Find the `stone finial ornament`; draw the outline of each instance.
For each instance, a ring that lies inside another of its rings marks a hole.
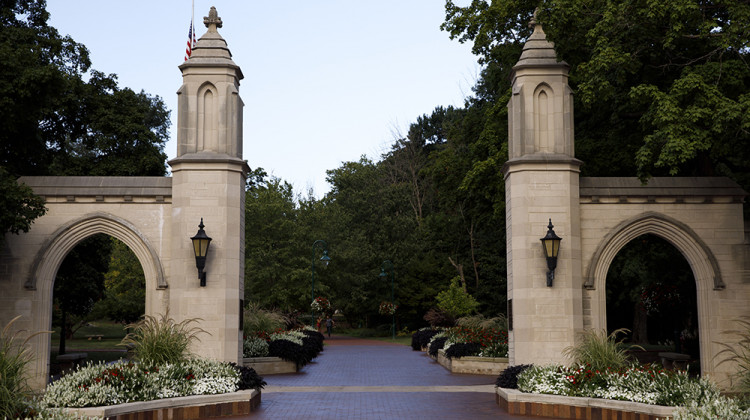
[[[534,10],[532,18],[529,22],[528,27],[534,30],[537,24],[537,16],[539,12],[539,7],[538,7]]]
[[[209,32],[216,32],[217,28],[221,28],[223,24],[221,18],[219,17],[215,7],[212,6],[207,17],[204,17],[204,25],[208,28]]]

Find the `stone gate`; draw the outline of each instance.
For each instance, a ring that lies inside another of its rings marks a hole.
[[[748,251],[743,218],[743,202],[747,193],[731,180],[724,178],[654,178],[644,185],[636,178],[579,178],[580,164],[574,155],[573,94],[567,83],[568,64],[557,61],[554,46],[548,41],[540,25],[535,25],[534,32],[525,44],[521,57],[513,69],[512,96],[508,104],[509,136],[509,159],[503,168],[506,185],[506,209],[509,313],[514,327],[510,334],[510,364],[569,363],[562,354],[565,348],[575,344],[584,328],[606,329],[606,274],[615,255],[631,240],[642,234],[653,234],[666,240],[676,247],[690,264],[696,282],[702,374],[722,380],[732,370],[729,364],[719,364],[715,356],[721,347],[716,343],[732,340],[721,332],[735,328],[734,319],[750,315],[750,280],[745,264]],[[550,218],[562,240],[554,282],[549,288],[546,281],[547,266],[539,239],[545,235]]]
[[[141,263],[146,279],[146,314],[168,314],[178,322],[186,319],[201,318],[200,326],[211,335],[202,335],[194,350],[199,355],[216,359],[237,362],[241,357],[240,304],[244,291],[244,189],[248,166],[242,158],[242,102],[238,93],[242,72],[233,61],[226,43],[217,30],[223,24],[213,7],[204,21],[209,30],[198,41],[190,59],[181,65],[183,83],[178,92],[177,157],[169,162],[172,177],[24,177],[20,179],[46,200],[48,214],[36,220],[30,232],[20,235],[6,235],[0,256],[0,325],[19,315],[16,326],[31,331],[51,330],[52,295],[57,271],[66,255],[83,239],[98,233],[108,234],[127,244]],[[44,387],[49,370],[50,335],[38,335],[31,341],[33,386]],[[190,238],[196,234],[201,218],[212,240],[206,265],[207,285],[201,288]]]

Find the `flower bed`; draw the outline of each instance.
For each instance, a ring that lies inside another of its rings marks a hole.
[[[513,366],[498,377],[498,384],[512,384],[511,376],[517,376],[518,391],[510,392],[506,389],[498,388],[498,403],[510,413],[574,419],[607,418],[604,411],[614,413],[640,413],[648,419],[663,418],[667,416],[676,420],[703,419],[745,420],[750,418],[750,411],[742,409],[737,401],[722,396],[717,387],[705,378],[694,378],[684,371],[668,371],[652,366],[632,366],[620,369],[593,370],[587,366],[572,367],[552,366],[532,366],[521,369]],[[561,411],[563,406],[567,407],[563,416]],[[525,395],[517,395],[519,391]]]
[[[243,346],[243,363],[261,363],[257,366],[267,373],[282,373],[297,372],[300,368],[313,360],[323,349],[324,336],[310,327],[306,327],[299,330],[285,331],[280,331],[270,334],[261,334],[257,337],[250,337],[245,340]],[[267,366],[270,371],[266,371],[260,364],[271,363]],[[265,358],[261,360],[245,361],[249,359],[257,359]],[[280,362],[288,362],[292,365],[285,364]]]
[[[521,415],[559,419],[591,420],[596,419],[621,419],[662,420],[673,419],[675,407],[669,407],[630,402],[580,397],[569,397],[541,394],[531,394],[512,389],[496,388],[496,401],[498,405],[511,415]]]
[[[427,346],[429,355],[437,360],[439,350],[443,349],[447,358],[460,358],[468,356],[491,357],[507,357],[508,347],[508,340],[507,331],[499,329],[487,329],[475,327],[453,327],[442,330],[436,334],[422,330],[415,332],[412,338],[412,347],[420,345],[429,338]]]
[[[183,363],[158,366],[148,365],[135,362],[121,361],[111,364],[89,364],[65,376],[48,386],[42,400],[43,405],[50,407],[79,407],[102,406],[186,396],[231,393],[241,389],[251,389],[260,390],[266,383],[254,371],[226,363],[211,360],[191,359]]]

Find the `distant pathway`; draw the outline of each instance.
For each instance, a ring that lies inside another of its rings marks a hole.
[[[412,351],[410,347],[376,340],[356,339],[336,335],[326,341],[325,349],[312,363],[304,367],[297,374],[265,375],[268,385],[263,389],[261,407],[247,418],[252,419],[440,419],[529,419],[525,417],[509,415],[496,405],[494,390],[495,376],[452,374],[421,352]]]

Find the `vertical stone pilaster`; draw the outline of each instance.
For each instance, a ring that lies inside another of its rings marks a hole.
[[[532,23],[535,27],[514,70],[511,98],[509,102],[509,161],[505,164],[508,279],[508,298],[513,300],[513,329],[510,333],[510,364],[565,362],[561,350],[575,343],[576,335],[582,328],[582,301],[579,193],[578,179],[580,162],[574,156],[573,116],[572,93],[567,83],[568,64],[557,61],[553,45],[547,41],[541,26]],[[546,280],[547,267],[540,239],[545,236],[550,218],[558,235],[563,238],[553,285],[548,288]]]

